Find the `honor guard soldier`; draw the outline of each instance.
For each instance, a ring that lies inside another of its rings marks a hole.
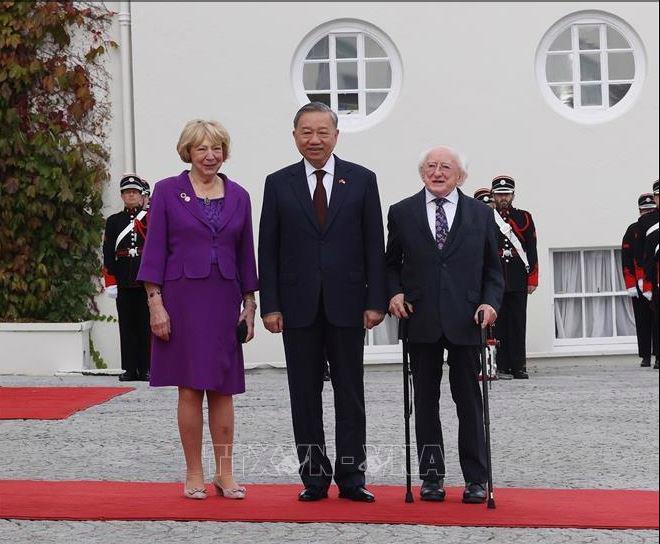
[[[484,203],[490,207],[494,209],[495,205],[493,197],[490,189],[486,188],[480,188],[475,191],[473,196],[475,199],[480,201]]]
[[[142,195],[143,198],[142,207],[143,210],[149,210],[151,192],[149,183],[146,180],[142,179],[142,186],[143,184]],[[149,219],[146,215],[144,219]]]
[[[538,286],[538,265],[536,232],[534,223],[530,212],[512,207],[516,185],[512,176],[502,175],[493,178],[491,191],[495,204],[494,216],[499,229],[498,240],[498,247],[505,283],[505,293],[496,324],[495,333],[500,345],[498,352],[498,368],[501,373],[510,374],[516,379],[529,379],[526,367],[526,320],[527,298]]]
[[[632,300],[638,346],[638,355],[642,359],[640,367],[651,367],[651,355],[655,354],[657,359],[656,343],[657,323],[654,329],[653,314],[650,302],[643,295],[644,284],[643,280],[644,276],[643,263],[638,261],[636,257],[644,249],[639,247],[644,241],[640,234],[637,220],[627,228],[622,241],[621,260],[624,282],[628,293]],[[657,209],[651,192],[640,195],[638,201],[639,215],[652,214]]]
[[[145,290],[141,283],[135,282],[140,265],[141,255],[146,236],[147,211],[142,209],[144,182],[136,174],[127,174],[120,180],[120,192],[124,205],[123,211],[109,216],[106,222],[103,247],[104,273],[107,294],[116,299],[120,337],[121,365],[124,372],[119,378],[120,381],[149,380],[150,341],[150,318]],[[117,290],[114,297],[112,290]]]
[[[660,369],[660,364],[658,359],[659,347],[658,335],[659,319],[659,280],[658,259],[659,225],[658,209],[659,205],[659,183],[657,179],[653,184],[653,197],[655,205],[655,210],[641,216],[638,221],[638,228],[644,244],[640,244],[641,248],[638,252],[639,260],[641,264],[642,275],[641,282],[643,294],[651,303],[653,313],[655,338],[654,346],[656,355],[654,369]]]

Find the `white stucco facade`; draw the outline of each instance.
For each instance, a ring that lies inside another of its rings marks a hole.
[[[624,229],[635,219],[637,198],[658,176],[658,3],[650,3],[232,3],[141,3],[131,4],[135,119],[136,171],[152,183],[185,169],[174,148],[184,123],[193,118],[218,119],[228,128],[232,138],[232,157],[221,169],[251,193],[256,236],[265,175],[300,159],[291,136],[292,118],[299,105],[292,81],[292,58],[305,36],[330,20],[351,19],[374,25],[391,40],[401,57],[401,86],[395,102],[385,117],[367,130],[341,133],[336,151],[340,157],[363,164],[377,173],[384,218],[390,205],[422,188],[415,167],[420,151],[436,144],[448,144],[461,150],[469,156],[469,176],[463,190],[469,195],[502,172],[512,175],[517,183],[516,205],[533,213],[538,232],[540,287],[529,299],[527,339],[529,356],[584,351],[591,353],[636,351],[629,339],[585,342],[562,348],[555,341],[551,250],[563,248],[606,248],[619,246]],[[566,118],[550,108],[540,89],[535,71],[537,49],[547,31],[559,20],[582,10],[603,11],[624,21],[639,36],[645,61],[644,81],[626,113],[604,123],[584,124]],[[107,215],[121,208],[117,187],[123,167],[121,69],[118,52],[112,60],[114,120],[112,130],[113,183],[106,193]],[[245,349],[247,363],[284,361],[280,335],[270,334],[258,323],[255,339]],[[120,367],[117,324],[94,324],[94,341],[111,367]],[[101,296],[99,302],[102,313],[115,314],[114,303]],[[367,350],[371,359],[382,357]]]

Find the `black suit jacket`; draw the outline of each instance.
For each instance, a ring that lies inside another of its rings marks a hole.
[[[259,233],[258,261],[259,265],[261,316],[275,312],[282,312],[285,327],[303,327],[311,325],[317,315],[319,297],[322,288],[326,318],[336,327],[363,326],[363,312],[367,309],[385,311],[387,306],[384,258],[383,224],[376,175],[367,168],[335,158],[335,172],[325,227],[321,229],[314,211],[303,162],[295,163],[266,177]]]
[[[388,238],[386,256],[389,296],[404,292],[405,300],[411,302],[414,310],[409,322],[408,334],[410,342],[427,343],[437,342],[443,335],[455,345],[479,345],[480,333],[473,319],[477,306],[483,303],[490,304],[497,312],[502,302],[504,284],[497,246],[497,227],[490,207],[466,196],[460,191],[456,214],[443,250],[438,249],[427,219],[425,190],[391,206],[388,217]]]

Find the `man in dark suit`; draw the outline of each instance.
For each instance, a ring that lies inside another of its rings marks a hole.
[[[641,239],[637,248],[636,257],[641,269],[639,283],[642,287],[643,295],[651,304],[654,322],[654,330],[658,332],[660,311],[659,301],[660,297],[660,273],[658,267],[658,243],[659,221],[658,208],[660,200],[660,182],[656,180],[653,184],[653,197],[655,208],[653,212],[641,216],[638,220],[638,231]],[[654,339],[655,362],[653,368],[660,369],[659,354],[660,348],[659,335],[655,334]]]
[[[486,205],[464,195],[458,188],[466,179],[465,162],[457,152],[447,147],[437,147],[422,155],[418,169],[425,186],[420,192],[394,205],[389,210],[386,258],[391,314],[408,320],[408,336],[414,387],[415,422],[422,500],[441,501],[445,499],[444,482],[445,472],[443,438],[439,412],[440,386],[444,353],[447,349],[451,393],[456,406],[459,423],[458,439],[460,464],[466,485],[462,502],[479,503],[486,500],[487,465],[482,402],[478,382],[480,332],[477,325],[479,311],[484,313],[483,327],[493,324],[502,300],[504,285],[497,247],[497,229],[492,210]]]
[[[310,103],[299,110],[294,119],[294,141],[304,160],[271,174],[266,178],[259,234],[259,265],[261,313],[265,327],[272,333],[283,332],[294,433],[300,465],[299,471],[305,488],[299,495],[299,501],[313,501],[326,498],[334,470],[326,454],[322,415],[322,389],[326,356],[334,392],[336,420],[336,457],[334,476],[341,498],[372,503],[375,497],[365,488],[366,440],[363,375],[364,329],[371,329],[383,320],[387,302],[386,297],[382,216],[375,173],[361,166],[341,160],[332,154],[338,138],[337,115],[323,103]]]

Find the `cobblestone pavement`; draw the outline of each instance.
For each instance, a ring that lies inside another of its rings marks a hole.
[[[639,368],[636,357],[606,357],[530,361],[531,380],[497,381],[491,389],[491,426],[495,486],[659,489],[658,371]],[[0,421],[0,479],[90,479],[160,481],[180,481],[184,470],[175,418],[176,390],[154,389],[136,381],[137,390],[59,421]],[[88,543],[141,542],[177,543],[193,539],[197,544],[230,540],[235,544],[257,541],[264,543],[297,542],[426,542],[567,543],[656,543],[657,531],[623,531],[475,528],[353,524],[275,524],[192,522],[49,522],[0,520],[0,542]],[[283,370],[266,369],[247,372],[247,393],[236,397],[236,471],[240,482],[298,482],[292,437],[286,376]],[[385,366],[367,368],[365,374],[369,451],[368,482],[399,484],[403,483],[403,431],[400,366]],[[456,447],[456,417],[445,375],[441,402],[447,457],[447,485],[462,486]],[[118,386],[116,378],[100,376],[36,377],[0,375],[0,385]],[[327,437],[333,437],[332,389],[328,383],[323,395]],[[211,452],[208,431],[205,437],[205,459]],[[209,460],[206,472],[213,471]]]

